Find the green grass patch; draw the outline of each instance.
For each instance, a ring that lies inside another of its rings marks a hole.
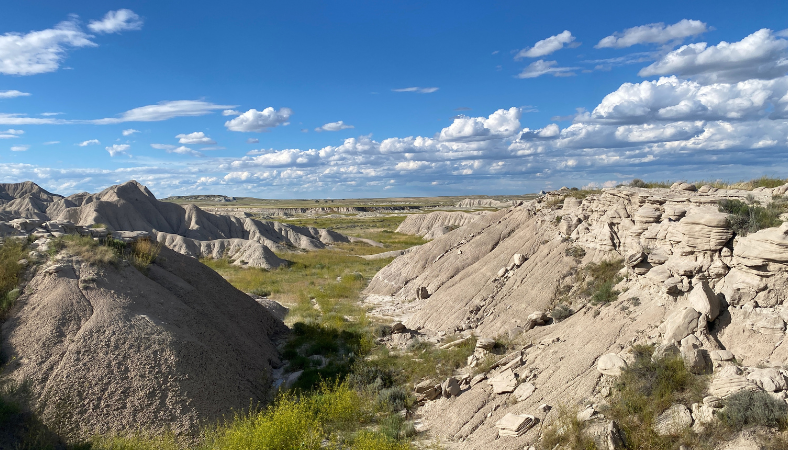
[[[635,359],[617,380],[615,394],[605,415],[617,421],[626,436],[626,449],[650,449],[659,450],[675,449],[679,443],[693,444],[689,435],[675,436],[659,436],[652,428],[655,418],[673,404],[681,403],[689,407],[692,403],[702,401],[707,382],[706,377],[693,375],[685,367],[681,357],[668,357],[652,360],[653,347],[643,346],[634,347]]]
[[[784,401],[775,399],[766,392],[745,390],[731,395],[724,401],[724,409],[720,415],[722,424],[732,430],[740,430],[747,426],[757,426],[776,427],[784,431],[788,425],[788,406]]]
[[[0,246],[0,319],[1,321],[13,305],[19,295],[20,291],[17,288],[20,280],[19,278],[23,268],[18,261],[26,257],[26,243],[15,239],[6,239]]]
[[[606,260],[599,263],[590,263],[583,268],[581,272],[581,277],[584,283],[583,294],[590,297],[592,303],[599,304],[606,304],[617,300],[619,293],[613,288],[621,279],[619,272],[623,267],[623,259],[617,259],[615,260]]]
[[[765,207],[752,203],[748,203],[738,200],[734,200],[724,199],[719,202],[719,211],[724,212],[728,214],[728,220],[732,229],[739,235],[743,236],[767,228],[779,226],[782,222],[779,216],[787,210],[788,205],[783,198],[777,198]]]
[[[286,305],[292,309],[287,322],[329,320],[339,323],[343,321],[343,316],[360,314],[356,302],[360,293],[366,286],[368,281],[383,267],[389,263],[392,259],[374,260],[366,260],[357,256],[359,248],[368,246],[364,244],[349,244],[321,250],[302,253],[279,253],[279,257],[292,261],[289,266],[271,270],[233,266],[230,260],[224,259],[217,260],[207,259],[200,260],[205,264],[215,270],[237,288],[245,292],[268,292],[270,298]],[[321,310],[315,309],[311,301],[314,298]]]
[[[433,344],[425,341],[419,341],[413,342],[404,355],[381,346],[374,349],[365,364],[382,372],[390,374],[395,384],[406,386],[410,386],[419,381],[426,378],[433,378],[440,381],[454,374],[456,370],[466,365],[468,357],[474,352],[476,339],[472,338],[452,348],[446,349],[441,349]]]
[[[260,411],[254,411],[238,416],[210,433],[205,447],[216,450],[316,450],[322,448],[324,440],[331,442],[331,448],[407,450],[413,448],[405,441],[391,437],[375,429],[381,429],[388,419],[378,420],[373,401],[347,384],[325,384],[313,393],[301,396],[291,393],[283,394],[270,406]]]

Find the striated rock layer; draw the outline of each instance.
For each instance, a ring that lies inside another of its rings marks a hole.
[[[437,436],[448,448],[487,450],[493,441],[498,449],[522,449],[534,443],[540,431],[532,429],[521,436],[500,436],[496,423],[510,414],[537,416],[548,424],[557,415],[544,413],[540,405],[566,405],[594,418],[594,406],[607,403],[617,372],[633,360],[632,345],[653,345],[659,354],[679,354],[693,373],[712,374],[710,394],[722,398],[744,389],[764,389],[783,399],[788,396],[783,365],[788,355],[786,332],[788,317],[788,260],[786,256],[788,225],[737,237],[716,205],[723,198],[742,199],[751,194],[764,205],[786,185],[775,190],[737,191],[679,185],[672,189],[615,188],[577,200],[568,190],[549,193],[535,201],[491,213],[398,257],[376,275],[366,291],[377,304],[387,305],[389,315],[396,316],[393,305],[402,305],[405,326],[426,333],[459,331],[482,338],[514,338],[519,348],[480,375],[469,373],[485,354],[478,349],[469,361],[467,380],[458,396],[427,401],[418,411],[422,427]],[[595,305],[578,295],[566,295],[564,288],[575,289],[581,267],[606,260],[621,260],[623,266],[613,299],[608,305]],[[709,405],[670,406],[682,412],[681,425],[708,423]],[[547,318],[563,298],[568,317],[558,323]],[[517,397],[508,386],[533,384],[531,395]],[[611,427],[599,419],[589,419],[596,425]],[[507,389],[500,389],[501,380],[507,380]]]

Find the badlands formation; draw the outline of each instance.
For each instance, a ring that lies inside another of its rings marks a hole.
[[[237,265],[270,269],[284,265],[285,261],[276,256],[272,251],[303,250],[316,250],[337,242],[349,242],[359,240],[329,230],[288,225],[275,222],[207,213],[195,205],[182,206],[174,203],[158,201],[148,189],[134,180],[105,189],[97,194],[80,193],[65,197],[49,193],[33,183],[0,184],[0,235],[23,236],[30,234],[40,237],[56,236],[76,232],[102,237],[110,233],[120,239],[148,236],[179,253],[194,257],[232,258]],[[377,243],[361,240],[372,245]]]
[[[633,345],[654,345],[659,353],[680,353],[691,371],[711,376],[707,403],[673,406],[669,417],[679,417],[679,425],[700,427],[713,416],[720,399],[744,389],[765,391],[782,400],[786,398],[785,364],[788,347],[784,340],[788,318],[788,224],[737,237],[717,204],[724,199],[759,201],[763,206],[787,192],[788,186],[750,191],[726,190],[677,183],[670,189],[614,188],[579,199],[568,189],[552,192],[533,201],[486,214],[399,257],[378,273],[366,290],[367,299],[378,315],[402,321],[410,332],[399,343],[459,332],[478,337],[477,351],[455,380],[426,380],[415,388],[424,403],[418,413],[423,427],[442,439],[449,448],[470,449],[525,449],[535,442],[541,429],[534,417],[550,422],[549,406],[564,405],[581,409],[580,420],[595,423],[598,448],[620,448],[618,430],[598,412],[609,400],[616,376],[633,360]],[[622,261],[614,301],[606,305],[593,304],[579,292],[584,266],[605,261]],[[473,366],[487,355],[496,337],[523,343],[516,351],[503,356],[492,367],[474,376]],[[560,321],[551,319],[554,310],[568,307],[570,316]],[[760,448],[749,442],[728,448]],[[419,223],[431,223],[428,215]]]

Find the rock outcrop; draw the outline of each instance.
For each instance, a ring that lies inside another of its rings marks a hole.
[[[576,405],[599,430],[596,436],[605,441],[608,423],[594,417],[593,405],[607,401],[616,376],[633,360],[634,345],[652,345],[656,355],[682,358],[693,373],[710,374],[709,404],[675,405],[651,424],[662,434],[681,433],[685,428],[702,429],[712,421],[721,399],[743,390],[767,390],[780,399],[786,397],[786,378],[782,367],[788,356],[788,342],[785,338],[788,319],[788,225],[737,237],[717,205],[721,199],[747,200],[748,194],[765,206],[782,188],[746,191],[700,188],[678,184],[671,189],[614,188],[577,200],[569,190],[547,193],[535,201],[489,213],[394,260],[373,278],[366,293],[408,307],[404,325],[422,332],[461,332],[489,338],[502,335],[524,346],[476,377],[457,398],[431,400],[424,405],[424,426],[445,441],[457,443],[456,448],[484,450],[493,441],[498,449],[525,449],[539,437],[533,428],[521,436],[510,434],[499,438],[497,423],[510,415],[537,414],[547,405]],[[605,307],[567,295],[590,263],[621,260],[612,299]],[[535,311],[551,311],[562,302],[574,312],[559,322],[540,313],[541,324],[529,317]],[[429,298],[416,295],[419,288],[428,288]],[[478,364],[480,358],[474,353],[468,364]]]
[[[473,221],[485,214],[484,212],[474,213],[437,211],[426,214],[417,214],[409,215],[399,226],[395,231],[399,233],[421,236],[428,240],[432,240]]]
[[[11,361],[4,369],[4,376],[29,387],[34,408],[46,423],[53,424],[70,436],[89,437],[94,434],[132,431],[141,428],[154,431],[169,428],[178,434],[190,435],[198,432],[201,424],[218,421],[232,410],[240,411],[252,402],[268,401],[272,366],[280,363],[272,338],[287,331],[283,323],[249,296],[237,290],[216,273],[196,260],[164,248],[145,274],[128,263],[96,266],[62,252],[56,258],[57,263],[33,267],[34,275],[2,326],[2,352]]]

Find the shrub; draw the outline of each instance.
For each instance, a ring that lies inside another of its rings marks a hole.
[[[727,213],[730,226],[738,235],[745,235],[756,232],[762,229],[779,226],[783,221],[778,217],[783,212],[780,207],[780,202],[774,202],[765,207],[748,204],[739,200],[734,200],[724,199],[719,202],[719,211]]]
[[[595,304],[603,304],[610,303],[618,299],[619,292],[613,288],[615,282],[611,281],[607,281],[597,285],[591,296],[591,302]]]
[[[621,279],[618,273],[623,267],[623,260],[618,259],[610,261],[606,260],[599,263],[591,263],[583,268],[583,272],[592,279],[586,282],[585,294],[591,297],[591,301],[596,304],[603,303],[610,303],[618,298],[619,292],[613,288]]]
[[[128,253],[130,261],[137,269],[144,273],[147,269],[155,260],[158,256],[161,250],[161,244],[157,242],[155,243],[147,239],[140,239],[130,244]]]
[[[62,249],[66,249],[69,253],[80,258],[86,262],[99,265],[113,263],[117,262],[117,252],[110,244],[103,245],[98,241],[89,236],[71,235],[65,235],[50,242],[49,247],[50,254],[53,256]]]
[[[567,248],[565,251],[565,255],[577,259],[582,259],[585,255],[586,254],[585,250],[581,247],[575,246],[574,246]]]
[[[720,416],[721,422],[731,429],[739,430],[747,425],[751,425],[785,428],[788,423],[788,405],[783,401],[775,399],[766,392],[745,390],[736,393],[728,397],[725,401],[725,407]]]
[[[571,308],[563,304],[558,304],[553,310],[550,315],[554,320],[555,322],[559,322],[571,316],[575,312]]]
[[[644,188],[648,187],[647,183],[640,179],[635,178],[631,181],[629,185],[633,187],[640,188]]]
[[[85,447],[91,450],[180,450],[182,447],[171,433],[158,436],[149,436],[142,434],[128,434],[130,435],[98,436],[91,439],[89,445]]]
[[[628,448],[636,449],[645,448],[663,450],[672,449],[683,443],[684,436],[665,437],[657,435],[652,426],[655,418],[674,403],[690,404],[702,400],[705,390],[705,378],[691,374],[686,368],[681,358],[674,356],[652,359],[653,346],[634,346],[634,361],[623,371],[616,384],[616,391],[606,415],[617,421],[626,436]]]
[[[271,291],[268,289],[262,287],[258,287],[256,288],[251,290],[251,293],[258,296],[263,297],[268,297],[271,295]]]
[[[212,432],[208,437],[209,448],[217,450],[267,450],[271,449],[284,450],[317,450],[321,448],[321,442],[329,436],[331,430],[337,432],[352,429],[370,418],[372,411],[365,409],[363,399],[346,384],[323,384],[314,393],[301,396],[290,394],[281,395],[273,404],[261,411],[251,411],[246,414],[238,415],[232,420]]]
[[[378,400],[383,407],[388,411],[397,412],[406,408],[412,402],[409,402],[408,393],[402,388],[398,386],[394,386],[394,387],[382,389],[378,394]]]
[[[551,450],[558,448],[586,450],[598,450],[594,440],[583,432],[584,424],[577,419],[577,410],[568,408],[560,405],[557,409],[557,417],[552,420],[549,426],[545,429],[539,448],[545,450]]]
[[[373,329],[373,333],[376,337],[383,338],[381,337],[386,337],[392,334],[392,327],[388,325],[382,324],[377,324]]]
[[[383,434],[366,431],[362,431],[356,438],[350,450],[410,450],[414,448],[411,445],[405,442],[399,442],[390,438]]]

